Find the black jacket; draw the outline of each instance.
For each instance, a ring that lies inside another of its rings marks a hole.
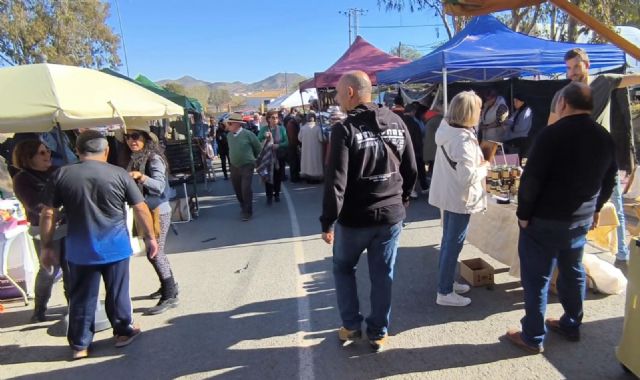
[[[548,220],[576,223],[588,223],[592,217],[594,212],[599,211],[612,194],[617,168],[615,160],[614,144],[611,135],[587,114],[581,114],[562,118],[554,124],[543,129],[538,135],[531,150],[522,176],[519,190],[517,215],[520,220],[529,220],[533,217]]]
[[[349,112],[346,119],[332,127],[329,158],[325,183],[322,215],[320,219],[323,233],[332,230],[333,223],[337,220],[343,225],[351,227],[364,227],[383,224],[394,224],[404,219],[406,215],[402,200],[407,200],[415,184],[417,173],[415,157],[410,135],[402,119],[387,108],[380,108],[372,104],[362,105]]]

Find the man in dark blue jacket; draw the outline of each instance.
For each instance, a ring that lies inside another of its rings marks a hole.
[[[531,353],[543,352],[543,342],[547,328],[560,334],[571,341],[579,341],[585,291],[585,273],[582,264],[583,250],[588,230],[597,225],[601,209],[612,193],[617,169],[613,141],[607,130],[591,118],[594,102],[591,88],[585,83],[573,82],[561,90],[555,111],[561,117],[558,121],[544,129],[538,136],[531,150],[521,181],[518,197],[517,217],[521,228],[518,247],[521,266],[521,280],[524,292],[525,315],[521,322],[523,331],[509,330],[506,337],[518,346]],[[558,270],[557,288],[564,313],[560,319],[544,319],[546,308],[548,287],[556,262]]]
[[[368,339],[374,351],[380,351],[386,342],[391,305],[391,292],[397,248],[405,214],[405,208],[417,177],[416,163],[409,132],[402,119],[387,108],[381,108],[371,103],[371,83],[367,74],[361,71],[344,74],[337,85],[337,101],[348,114],[346,119],[332,127],[330,152],[325,184],[321,222],[323,240],[329,244],[333,243],[333,269],[338,305],[343,325],[339,331],[339,339],[345,342],[360,338],[363,318],[360,314],[355,275],[355,269],[360,256],[366,248],[371,282],[371,314],[366,318]]]

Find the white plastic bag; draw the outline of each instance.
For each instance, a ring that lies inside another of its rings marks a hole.
[[[605,261],[600,259],[594,255],[586,254],[583,258],[583,263],[587,276],[588,286],[596,291],[607,294],[619,294],[625,291],[627,284],[627,280],[621,270],[615,267],[611,264]]]

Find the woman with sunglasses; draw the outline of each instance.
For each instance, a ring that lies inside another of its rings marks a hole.
[[[164,251],[167,234],[171,223],[171,210],[168,193],[169,188],[167,176],[168,170],[167,161],[160,149],[157,136],[150,131],[149,127],[139,127],[142,129],[128,129],[124,137],[130,152],[130,160],[126,168],[130,175],[137,183],[153,216],[155,231],[158,243],[158,252],[155,258],[149,260],[157,274],[161,284],[160,289],[148,296],[153,299],[159,299],[158,304],[146,311],[146,315],[154,315],[162,313],[178,305],[178,287],[173,275],[167,256]]]
[[[47,181],[55,169],[52,165],[51,152],[40,140],[24,140],[17,144],[13,152],[12,160],[13,166],[20,170],[13,178],[13,186],[15,195],[25,208],[27,215],[27,219],[31,225],[30,234],[34,237],[36,252],[40,257],[39,230],[39,214],[48,195],[46,188]],[[34,314],[31,318],[32,322],[42,322],[46,320],[45,312],[58,271],[62,269],[65,295],[68,299],[67,285],[68,271],[64,258],[63,239],[59,238],[54,241],[54,246],[59,253],[60,259],[59,264],[51,273],[41,265],[36,277],[35,284]],[[58,231],[54,237],[55,238],[62,234]]]
[[[281,183],[285,175],[285,160],[287,155],[288,139],[286,130],[283,126],[279,124],[279,118],[277,111],[269,111],[266,116],[268,125],[261,127],[258,136],[259,142],[271,141],[273,145],[273,155],[277,158],[273,160],[273,165],[271,169],[273,173],[273,183],[265,182],[265,189],[268,205],[272,205],[272,199],[276,202],[280,202],[280,197]]]

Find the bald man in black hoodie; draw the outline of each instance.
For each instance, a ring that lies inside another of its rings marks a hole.
[[[375,352],[382,350],[386,342],[391,304],[391,292],[396,254],[406,207],[417,176],[416,164],[410,134],[401,118],[390,110],[371,103],[371,83],[367,74],[360,70],[344,74],[337,85],[337,101],[349,115],[344,121],[333,126],[331,137],[331,148],[326,176],[321,220],[323,240],[329,244],[333,243],[333,270],[339,310],[343,325],[338,332],[340,341],[351,341],[361,337],[361,324],[364,317],[360,314],[355,276],[355,269],[361,254],[366,248],[371,282],[371,313],[366,319],[368,339]]]

